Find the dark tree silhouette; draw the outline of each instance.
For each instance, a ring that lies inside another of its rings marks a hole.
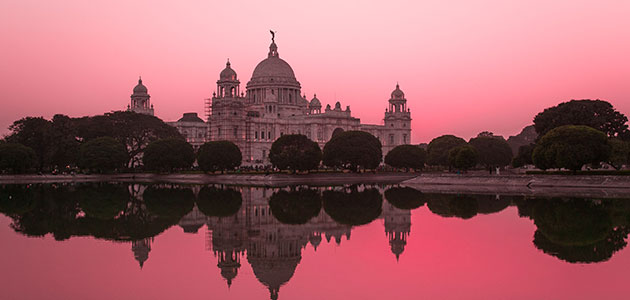
[[[284,135],[273,142],[269,154],[269,158],[273,166],[283,170],[301,170],[301,171],[317,169],[323,156],[318,144],[304,135],[298,134],[294,135]]]
[[[417,146],[413,145],[399,145],[389,151],[385,157],[385,163],[395,168],[400,168],[423,169],[427,159],[427,152],[423,149]]]
[[[201,212],[208,216],[215,217],[227,217],[236,214],[242,205],[242,196],[240,191],[230,188],[220,188],[209,186],[201,189],[197,201],[197,206]]]
[[[276,219],[285,224],[305,224],[311,219],[319,214],[322,206],[322,200],[319,191],[312,189],[303,188],[296,191],[291,191],[281,190],[272,194],[269,201],[272,214]]]
[[[532,160],[537,167],[543,170],[553,168],[564,168],[576,171],[581,169],[584,164],[596,164],[607,161],[610,155],[611,150],[606,135],[602,132],[587,126],[580,125],[576,126],[570,125],[566,125],[551,130],[540,139],[533,151]]]
[[[465,140],[461,138],[457,137],[453,135],[443,135],[432,140],[427,147],[428,157],[428,164],[436,166],[449,166],[448,156],[450,150],[456,147],[461,146],[467,144]]]
[[[362,191],[358,191],[358,187],[354,186],[345,191],[331,190],[323,191],[323,204],[325,212],[334,220],[340,224],[351,225],[362,225],[370,223],[380,215],[382,211],[382,197],[380,193],[377,189],[370,188],[366,188]]]
[[[229,141],[214,141],[212,142],[208,142],[202,145],[198,151],[197,160],[200,167],[204,171],[217,171],[232,170],[241,165],[242,159],[242,155],[240,150],[237,145]]]
[[[340,167],[355,170],[362,168],[373,169],[377,167],[382,160],[382,146],[379,140],[369,133],[361,131],[347,131],[338,134],[334,137],[324,146],[323,155],[323,163],[330,167]]]
[[[387,189],[384,193],[386,200],[394,206],[400,209],[409,210],[418,208],[422,206],[427,202],[423,193],[415,189],[407,187],[394,187]]]

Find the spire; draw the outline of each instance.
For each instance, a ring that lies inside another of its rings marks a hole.
[[[272,35],[272,43],[271,43],[269,48],[270,50],[268,54],[268,57],[279,57],[277,50],[278,47],[277,46],[275,43],[275,32],[270,30],[270,31]]]
[[[142,80],[140,75],[139,78],[138,84],[142,84]]]
[[[228,57],[227,59],[226,68],[230,68],[231,66],[231,64]]]

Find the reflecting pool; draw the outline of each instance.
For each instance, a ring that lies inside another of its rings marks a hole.
[[[630,226],[630,198],[585,198],[574,195],[558,197],[482,194],[443,194],[427,193],[404,186],[362,185],[316,187],[298,186],[280,188],[210,185],[103,183],[65,184],[0,185],[0,299],[13,299],[378,299],[628,299],[626,274],[630,271],[630,253],[626,247]]]

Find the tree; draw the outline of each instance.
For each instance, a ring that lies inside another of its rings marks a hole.
[[[18,143],[31,148],[35,152],[37,159],[36,167],[42,169],[49,164],[47,160],[49,156],[47,152],[49,147],[50,142],[51,122],[41,117],[26,117],[14,122],[9,128],[12,132],[6,139],[7,142],[14,143]]]
[[[236,214],[239,210],[242,204],[242,196],[240,191],[229,188],[220,188],[209,186],[211,187],[205,187],[200,190],[197,202],[197,206],[201,212],[210,217],[227,217]]]
[[[535,165],[539,168],[544,170],[551,168],[565,168],[574,171],[580,170],[584,164],[597,164],[603,161],[607,161],[610,155],[610,147],[606,135],[600,131],[584,125],[566,125],[551,130],[540,139],[533,152],[532,158]]]
[[[195,160],[195,155],[193,147],[189,143],[184,140],[175,138],[170,138],[166,139],[163,139],[152,142],[146,147],[143,157],[143,162],[146,169],[157,171],[172,171],[176,169],[186,169],[191,167]]]
[[[240,150],[237,145],[229,141],[214,141],[212,142],[208,142],[202,145],[198,151],[197,157],[199,166],[203,171],[232,170],[240,165],[242,161],[242,155]]]
[[[611,153],[608,162],[613,167],[618,170],[624,165],[630,164],[630,142],[624,141],[618,138],[610,138],[609,143],[611,147]]]
[[[143,198],[149,212],[161,218],[168,220],[173,224],[179,222],[179,220],[193,209],[195,201],[195,197],[192,189],[175,185],[163,187],[159,186],[150,186],[144,191]]]
[[[98,116],[81,118],[76,120],[78,136],[85,141],[100,137],[107,136],[113,137],[124,145],[128,155],[128,166],[131,167],[138,165],[143,152],[150,142],[162,139],[173,138],[184,139],[175,127],[170,126],[158,118],[154,116],[127,111],[117,111]]]
[[[334,137],[324,146],[323,155],[323,163],[330,167],[340,167],[358,171],[359,167],[370,169],[377,168],[382,159],[382,146],[379,140],[369,133],[361,131],[346,131],[338,134]]]
[[[322,206],[322,201],[319,191],[312,189],[300,189],[296,191],[281,190],[272,194],[270,198],[269,203],[273,216],[282,223],[287,224],[293,224],[297,225],[306,223],[311,219],[319,214]]]
[[[448,159],[448,154],[450,150],[456,147],[467,144],[465,140],[461,138],[457,137],[453,135],[443,135],[432,140],[429,144],[427,148],[428,156],[428,164],[436,166],[450,166]]]
[[[528,145],[524,145],[519,147],[517,156],[513,159],[512,164],[513,167],[517,168],[533,164],[532,157],[533,151],[535,147],[535,144],[530,144]]]
[[[284,135],[273,142],[269,154],[269,158],[273,166],[283,170],[298,170],[303,171],[308,170],[317,169],[320,163],[322,157],[322,153],[318,144],[304,135],[298,134],[292,134],[290,135]]]
[[[469,219],[477,215],[478,211],[478,202],[470,195],[461,195],[439,194],[436,194],[426,197],[430,199],[427,203],[427,208],[432,212],[443,217],[457,217],[463,219]]]
[[[509,145],[502,137],[492,136],[479,136],[470,140],[469,144],[475,148],[479,156],[479,162],[488,168],[495,167],[503,167],[508,165],[511,163],[513,154]]]
[[[37,158],[35,152],[29,147],[15,143],[4,143],[0,143],[0,171],[4,171],[12,173],[24,173],[37,165]]]
[[[427,159],[427,151],[417,146],[411,145],[399,145],[389,151],[385,157],[385,163],[395,168],[404,168],[419,169],[423,169]]]
[[[108,172],[123,168],[128,160],[127,156],[127,152],[122,144],[113,138],[109,137],[101,137],[89,141],[82,144],[79,150],[79,159],[78,163],[79,167],[100,172]]]
[[[473,167],[477,165],[478,159],[478,154],[475,148],[469,145],[463,145],[451,149],[448,153],[448,157],[449,165],[464,172]]]
[[[336,190],[327,190],[323,192],[323,206],[326,213],[334,220],[338,223],[342,224],[355,226],[367,224],[371,222],[381,215],[382,209],[382,197],[379,191],[373,188],[367,188],[359,192],[357,186],[353,186],[344,191]]]
[[[415,189],[407,187],[393,187],[388,189],[384,193],[385,197],[387,201],[397,208],[407,210],[415,209],[422,206],[426,203],[426,200],[423,193]]]
[[[610,103],[602,100],[572,100],[546,109],[534,117],[534,125],[537,133],[541,136],[555,128],[566,125],[585,125],[603,132],[610,137],[628,136],[628,132],[627,117],[614,109]]]
[[[72,166],[77,164],[78,155],[80,144],[77,138],[75,123],[71,118],[65,115],[57,114],[52,118],[50,132],[50,137],[46,153],[48,162],[52,168],[56,166],[62,168],[68,166]]]

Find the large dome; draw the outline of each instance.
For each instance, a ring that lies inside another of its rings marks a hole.
[[[259,63],[254,70],[248,86],[253,85],[265,85],[286,84],[300,88],[299,87],[299,83],[296,79],[294,71],[288,63],[279,57],[277,50],[277,46],[273,41],[269,48],[268,57]]]
[[[289,79],[296,80],[294,72],[288,63],[276,56],[272,56],[260,62],[256,67],[252,75],[252,80],[262,78],[268,77],[273,78],[284,78]]]

